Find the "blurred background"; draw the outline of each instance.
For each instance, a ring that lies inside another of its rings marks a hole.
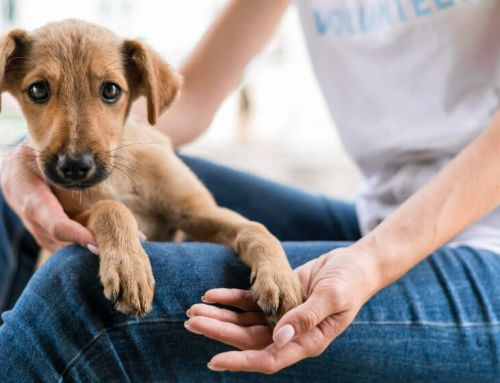
[[[361,178],[359,172],[345,154],[311,68],[296,11],[292,5],[287,12],[273,39],[259,56],[248,66],[242,83],[221,107],[208,132],[194,142],[181,148],[184,152],[206,158],[312,191],[346,199],[353,199]],[[78,18],[104,25],[125,37],[138,37],[144,39],[175,67],[180,66],[227,0],[94,0],[78,1],[56,0],[0,0],[0,32],[4,33],[14,26],[31,30],[48,22],[68,18]],[[23,134],[25,125],[16,103],[8,95],[3,95],[3,109],[0,118],[0,143],[3,147]]]

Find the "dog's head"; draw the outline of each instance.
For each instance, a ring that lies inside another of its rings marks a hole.
[[[176,98],[180,82],[177,76],[156,52],[140,41],[122,39],[103,27],[76,20],[69,20],[49,24],[32,32],[17,29],[12,31],[0,41],[0,92],[8,91],[18,100],[27,121],[31,138],[38,151],[38,165],[49,181],[58,186],[69,188],[83,188],[95,185],[109,175],[114,164],[113,152],[119,141],[132,101],[143,95],[147,98],[149,124],[154,124],[159,114]]]

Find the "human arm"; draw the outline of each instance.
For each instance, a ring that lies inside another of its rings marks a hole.
[[[206,130],[220,105],[229,93],[236,88],[240,81],[245,67],[252,58],[260,51],[272,35],[278,23],[289,4],[290,0],[251,0],[231,0],[223,10],[198,44],[179,71],[183,78],[183,86],[179,97],[167,112],[162,115],[156,124],[156,128],[168,135],[176,146],[192,141]],[[145,119],[146,113],[145,101],[141,99],[133,107],[133,112]]]
[[[451,161],[446,167],[388,218],[369,234],[349,247],[334,250],[296,269],[308,298],[304,304],[286,314],[275,327],[274,331],[262,324],[262,317],[253,313],[236,314],[202,304],[195,305],[188,311],[191,317],[185,326],[190,330],[231,345],[242,350],[218,354],[208,364],[213,370],[252,371],[273,373],[302,359],[318,355],[341,333],[348,327],[363,304],[378,291],[402,276],[415,265],[462,230],[498,205],[500,196],[500,160],[500,112],[498,112],[486,130]],[[251,299],[246,291],[238,290],[216,289],[207,292],[204,300],[215,303],[224,303],[238,307],[251,305]]]

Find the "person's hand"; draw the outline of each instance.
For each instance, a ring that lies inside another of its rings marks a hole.
[[[273,330],[268,325],[265,318],[254,301],[251,291],[219,288],[207,291],[202,298],[203,303],[193,305],[187,312],[189,318],[184,325],[188,330],[237,348],[242,351],[229,351],[214,356],[207,366],[214,371],[238,371],[259,372],[269,374],[274,373],[303,359],[321,354],[336,337],[345,330],[353,320],[360,308],[376,290],[376,277],[354,252],[347,248],[332,251],[299,267],[296,270],[308,298],[306,302],[284,315]],[[240,308],[242,313],[216,307],[214,303]]]
[[[93,236],[89,230],[77,222],[69,219],[59,202],[52,192],[50,188],[40,175],[36,161],[37,151],[23,144],[13,150],[5,157],[1,173],[1,187],[7,202],[20,218],[27,229],[41,247],[54,252],[70,243],[77,243],[85,247],[95,243]]]

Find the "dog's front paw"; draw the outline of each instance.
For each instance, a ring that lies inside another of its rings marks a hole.
[[[262,266],[252,274],[251,279],[252,287],[257,303],[266,316],[269,322],[273,325],[287,312],[299,305],[303,302],[304,298],[301,285],[299,280],[295,273],[289,268],[284,270],[271,266]]]
[[[106,254],[106,252],[101,252],[100,257],[100,276],[101,282],[104,288],[104,294],[107,299],[115,303],[115,308],[122,313],[139,317],[143,317],[151,311],[155,285],[150,263],[147,255],[142,248],[132,251],[127,251],[120,253],[113,251],[113,254]]]

